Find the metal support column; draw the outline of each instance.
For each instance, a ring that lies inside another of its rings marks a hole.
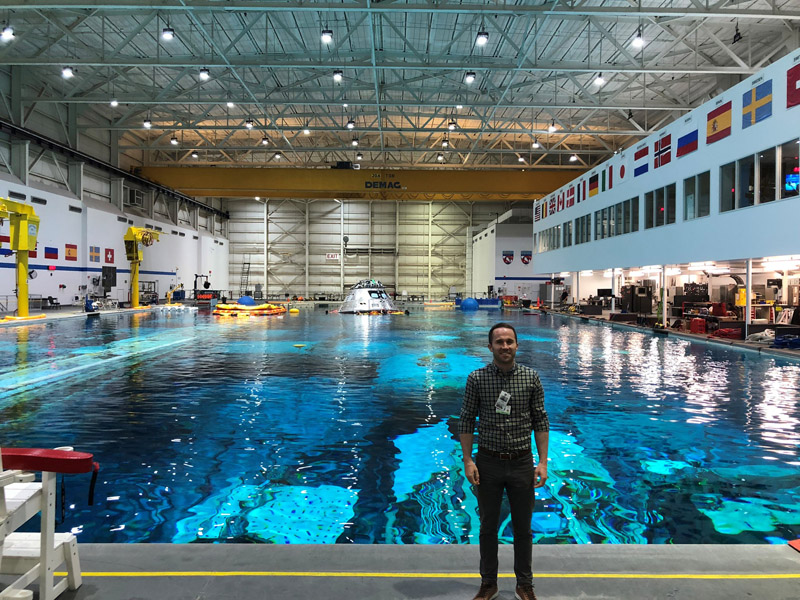
[[[667,309],[666,277],[666,264],[661,266],[662,271],[661,284],[662,308],[662,324],[666,329],[669,325],[669,317]]]
[[[472,248],[472,244],[473,212],[473,204],[471,201],[469,204],[468,225],[465,236],[465,298],[472,297],[473,293],[472,278],[474,267],[474,258]]]
[[[433,202],[429,202],[429,211],[428,234],[428,275],[427,298],[430,302],[431,298],[432,282],[432,234],[433,208],[432,210]]]
[[[399,240],[400,218],[400,203],[398,199],[396,202],[395,235],[395,251],[394,255],[395,261],[394,260],[395,274],[395,290],[396,294],[400,295],[399,268]]]
[[[307,199],[305,207],[305,286],[304,297],[308,300],[309,294],[309,279],[310,257],[310,235],[309,231],[310,227],[310,207],[311,201]]]
[[[611,309],[611,313],[615,312],[616,287],[616,270],[614,267],[612,270],[612,279],[611,283],[612,287],[611,288],[612,292],[611,305],[610,304]]]
[[[266,299],[268,293],[269,279],[268,275],[269,265],[268,243],[269,235],[269,229],[268,208],[269,198],[264,198],[264,205],[263,222],[264,232],[263,251],[264,273],[264,295]]]
[[[556,277],[555,273],[551,273],[551,310],[554,309],[555,299],[555,277]]]
[[[579,304],[580,300],[580,271],[575,271],[575,284],[573,292],[573,302],[576,306],[576,309]]]
[[[70,161],[68,165],[68,182],[70,191],[81,201],[83,201],[83,185],[84,163],[79,161]]]
[[[29,186],[29,163],[30,141],[26,140],[12,140],[11,145],[10,165],[12,170],[12,174],[18,178],[24,186]]]
[[[368,278],[372,280],[372,233],[373,235],[372,226],[372,202],[371,199],[368,203],[368,270]]]
[[[340,293],[344,294],[344,260],[345,256],[344,241],[344,202],[343,199],[340,203],[340,274]]]
[[[124,200],[123,196],[124,192],[124,178],[112,178],[110,181],[110,203],[119,210],[123,212]]]
[[[749,334],[749,328],[751,324],[751,302],[752,280],[752,259],[748,257],[746,264],[746,290],[745,321],[745,339]]]

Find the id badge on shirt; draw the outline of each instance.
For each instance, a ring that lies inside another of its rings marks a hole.
[[[505,391],[501,391],[495,404],[495,409],[497,414],[511,415],[511,405],[510,407],[511,394]]]

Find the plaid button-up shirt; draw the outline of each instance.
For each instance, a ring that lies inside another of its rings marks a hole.
[[[493,451],[502,452],[531,449],[531,431],[549,431],[549,421],[544,405],[544,391],[538,375],[533,369],[515,363],[511,371],[506,374],[493,363],[472,372],[468,377],[460,417],[459,434],[473,434],[475,430],[475,422],[478,417],[478,433],[479,445]],[[502,390],[511,394],[511,413],[508,415],[496,413],[495,404]]]

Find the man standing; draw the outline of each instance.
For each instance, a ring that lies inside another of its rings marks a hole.
[[[503,490],[508,496],[513,527],[514,567],[517,582],[515,597],[519,600],[536,600],[532,579],[532,544],[531,521],[535,494],[534,489],[546,483],[549,436],[549,421],[544,406],[544,392],[537,373],[533,369],[514,363],[518,347],[516,331],[509,323],[498,323],[490,329],[488,347],[493,355],[493,363],[474,371],[468,377],[460,418],[459,430],[466,478],[475,486],[480,514],[480,571],[482,583],[474,600],[492,600],[498,596],[498,529]],[[475,462],[472,457],[473,443],[476,417],[478,421],[479,446]],[[534,467],[531,444],[532,430],[540,462]]]

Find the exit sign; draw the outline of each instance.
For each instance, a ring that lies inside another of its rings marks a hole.
[[[327,253],[326,255],[326,259],[329,260],[339,260],[339,253]]]

